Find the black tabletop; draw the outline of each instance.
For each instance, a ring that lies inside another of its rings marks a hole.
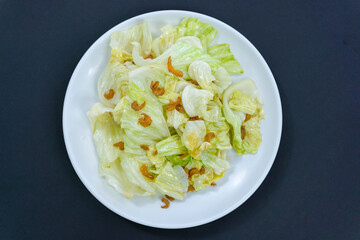
[[[360,1],[201,1],[22,1],[0,0],[0,7],[0,170],[0,239],[202,239],[360,239],[360,27]],[[105,207],[91,195],[79,179],[72,167],[65,148],[62,131],[62,110],[65,91],[72,73],[81,57],[94,41],[110,28],[127,19],[143,13],[166,9],[189,10],[206,14],[227,23],[239,31],[255,45],[264,57],[272,70],[278,85],[282,101],[283,113],[283,128],[281,144],[274,164],[268,176],[256,192],[240,207],[217,221],[198,227],[180,230],[165,230],[142,226],[120,217]]]

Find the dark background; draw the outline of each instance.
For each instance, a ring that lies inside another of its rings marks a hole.
[[[360,239],[360,82],[360,1],[203,1],[73,1],[22,1],[0,0],[0,230],[0,239],[161,239],[175,238],[201,239]],[[62,108],[66,88],[72,73],[81,57],[94,41],[110,28],[127,19],[142,13],[165,9],[191,10],[209,15],[227,23],[239,31],[253,43],[263,55],[273,72],[279,88],[283,109],[283,133],[278,155],[268,176],[254,195],[235,211],[216,221],[199,227],[181,230],[163,230],[142,226],[124,219],[106,208],[88,192],[73,170],[64,145],[62,130]]]

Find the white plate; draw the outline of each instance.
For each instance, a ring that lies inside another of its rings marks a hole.
[[[65,97],[63,112],[63,129],[65,142],[69,157],[76,172],[81,180],[90,192],[102,203],[111,210],[125,218],[144,225],[161,228],[183,228],[196,226],[216,220],[234,210],[250,197],[263,181],[274,161],[280,141],[282,125],[282,114],[280,98],[274,78],[268,66],[256,48],[243,36],[233,28],[218,20],[198,13],[183,11],[159,11],[145,14],[132,18],[119,24],[108,31],[97,40],[88,50],[78,64],[70,80]],[[170,208],[166,209],[159,208],[162,204],[158,198],[142,197],[135,197],[129,200],[106,184],[105,180],[98,174],[98,160],[93,141],[88,118],[86,114],[94,104],[99,101],[97,94],[97,80],[110,59],[109,37],[112,32],[129,28],[144,21],[149,21],[154,37],[160,34],[160,28],[166,24],[177,25],[183,17],[194,17],[211,24],[219,31],[214,43],[229,43],[232,51],[244,68],[244,74],[232,77],[234,82],[247,77],[252,78],[256,83],[263,97],[266,118],[262,123],[261,130],[264,137],[257,154],[238,157],[232,150],[230,154],[232,167],[218,183],[217,187],[209,187],[202,191],[188,194],[185,200],[172,202]]]

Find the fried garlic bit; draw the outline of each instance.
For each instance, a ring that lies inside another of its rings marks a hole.
[[[189,121],[192,121],[201,120],[203,119],[197,116],[193,116],[195,117],[190,117]]]
[[[161,199],[161,201],[166,205],[161,206],[161,208],[165,209],[169,207],[170,203],[169,200],[164,197],[164,198]]]
[[[188,178],[189,178],[190,180],[193,175],[198,173],[198,169],[194,168],[193,168],[189,170]]]
[[[166,195],[165,196],[168,200],[173,201],[176,199],[170,196]]]
[[[195,188],[191,185],[190,186],[189,184],[188,189],[187,191],[190,192],[194,192],[195,190]]]
[[[185,113],[185,110],[182,105],[177,105],[176,108],[177,111],[181,113]]]
[[[189,155],[188,153],[184,154],[178,158],[183,159]]]
[[[131,105],[132,109],[136,110],[134,111],[139,111],[145,107],[146,103],[145,100],[140,106],[137,101],[134,101]]]
[[[142,125],[143,127],[147,127],[151,125],[152,121],[151,117],[148,115],[144,113],[141,113],[141,115],[145,116],[143,117],[138,119],[138,123]]]
[[[148,151],[149,149],[148,145],[140,145],[140,146],[143,150]]]
[[[216,184],[217,183],[213,182],[209,185],[214,186],[216,186]]]
[[[179,96],[175,102],[171,99],[170,98],[169,103],[173,105],[177,105],[181,103],[181,97]]]
[[[121,142],[118,142],[112,145],[115,147],[119,148],[120,150],[124,150],[124,142],[120,141]]]
[[[241,126],[241,139],[243,140],[245,138],[246,132],[245,127],[243,126]]]
[[[153,82],[155,81],[151,81],[150,87],[153,91],[155,89],[159,86],[159,81]]]
[[[162,96],[165,92],[165,89],[163,88],[159,88],[159,81],[153,82],[155,81],[151,81],[150,88],[151,88],[154,95],[158,97],[158,96]]]
[[[167,112],[171,111],[175,109],[181,113],[185,113],[185,111],[182,105],[180,105],[181,103],[181,97],[179,96],[176,101],[174,101],[171,99],[169,100],[169,104],[166,109],[166,113]]]
[[[183,76],[183,72],[179,70],[176,70],[172,65],[172,63],[171,56],[169,56],[167,65],[168,67],[169,72],[175,75],[176,76],[181,77]]]
[[[140,167],[140,171],[142,174],[144,176],[151,179],[154,179],[154,176],[149,173],[147,169],[148,167],[144,164]]]
[[[200,175],[203,175],[205,172],[205,168],[206,167],[202,166],[199,172]]]
[[[190,80],[191,83],[197,86],[199,86],[199,83],[195,80]]]
[[[151,52],[143,59],[150,59],[148,58],[153,59],[152,53]]]
[[[165,89],[163,88],[158,88],[155,90],[153,90],[154,95],[158,97],[158,96],[162,96],[165,92]]]
[[[167,106],[165,111],[168,112],[174,110],[176,107],[176,105],[171,105],[171,104]]]
[[[170,196],[166,195],[165,194],[165,198],[164,196],[161,200],[165,205],[164,205],[160,207],[165,209],[169,207],[170,206],[170,202],[168,201],[173,201],[176,199]]]
[[[210,132],[205,135],[205,140],[206,142],[210,142],[213,137],[214,139],[215,135],[213,132]]]
[[[115,93],[113,89],[109,89],[108,91],[104,93],[104,97],[108,100],[112,99],[114,97]]]

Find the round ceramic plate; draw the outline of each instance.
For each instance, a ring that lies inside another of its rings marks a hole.
[[[65,142],[69,157],[76,172],[81,180],[90,192],[104,205],[121,216],[130,220],[144,225],[162,228],[187,228],[211,222],[229,213],[238,207],[251,196],[263,181],[270,169],[274,161],[280,141],[282,125],[282,114],[280,98],[275,80],[266,62],[257,50],[244,36],[228,25],[218,20],[208,16],[192,12],[182,11],[159,11],[145,14],[132,18],[117,25],[101,36],[87,51],[78,64],[70,80],[65,97],[63,112],[63,129]],[[209,23],[219,31],[213,44],[222,43],[228,43],[235,56],[244,68],[244,74],[232,76],[234,82],[249,77],[255,81],[263,97],[266,117],[262,122],[261,129],[263,140],[256,154],[241,156],[237,156],[233,150],[229,152],[231,167],[217,185],[195,193],[189,193],[183,201],[174,201],[168,209],[159,208],[162,204],[159,198],[153,197],[135,197],[127,199],[106,183],[105,179],[99,176],[98,169],[99,160],[96,153],[87,113],[94,104],[99,101],[97,93],[97,80],[110,59],[110,49],[109,44],[110,34],[116,31],[127,29],[144,21],[149,22],[153,36],[160,36],[160,28],[166,24],[177,25],[184,17],[195,17],[204,22]]]

